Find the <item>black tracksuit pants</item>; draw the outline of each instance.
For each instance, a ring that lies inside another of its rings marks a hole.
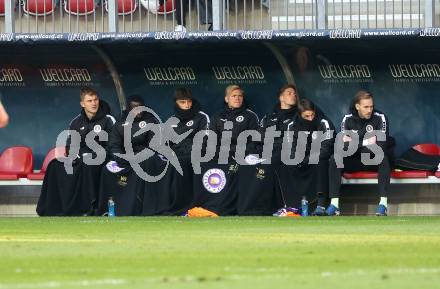
[[[371,165],[372,166],[364,165],[361,161],[361,153],[357,153],[354,155],[343,159],[344,168],[337,168],[336,163],[333,155],[330,160],[329,171],[329,177],[330,181],[329,186],[329,198],[338,198],[340,195],[341,179],[343,172],[368,171],[378,172],[378,189],[380,197],[387,197],[387,192],[389,187],[391,170],[389,159],[387,155],[385,155],[381,163],[377,166]]]

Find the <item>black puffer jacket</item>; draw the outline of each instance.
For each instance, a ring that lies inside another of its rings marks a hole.
[[[235,109],[231,109],[225,105],[224,109],[213,117],[210,125],[210,129],[214,131],[217,135],[217,153],[220,148],[221,137],[223,130],[232,131],[231,143],[230,152],[230,156],[235,155],[237,140],[240,133],[246,130],[254,130],[258,131],[259,127],[259,121],[258,117],[255,112],[249,109],[244,104],[241,108]],[[246,152],[254,151],[253,144],[250,142],[248,142]],[[225,122],[232,122],[232,129],[225,129]]]
[[[307,135],[307,139],[305,153],[305,157],[303,163],[307,163],[311,152],[311,146],[313,142],[318,136],[317,132],[322,132],[324,136],[319,152],[319,159],[329,159],[333,153],[335,130],[333,123],[319,110],[317,110],[315,118],[311,121],[305,120],[298,114],[294,117],[294,119],[289,125],[289,131],[293,131],[292,140],[292,158],[293,158],[297,149],[298,139],[300,132],[305,132]],[[331,133],[333,130],[333,134]]]
[[[180,135],[184,134],[190,130],[192,131],[185,139],[178,143],[170,143],[170,146],[177,156],[186,156],[191,154],[193,139],[196,133],[203,130],[208,130],[210,123],[210,119],[207,114],[200,110],[200,105],[197,100],[193,99],[192,101],[193,103],[192,108],[188,110],[183,110],[177,107],[177,104],[175,108],[175,114],[171,117],[175,117],[179,119],[179,123],[172,128],[176,133]]]
[[[274,151],[280,151],[282,145],[284,134],[286,131],[290,130],[290,127],[296,116],[297,112],[297,106],[293,106],[292,108],[288,109],[281,109],[278,102],[274,108],[272,113],[265,115],[262,119],[260,123],[260,132],[262,136],[262,142],[258,146],[260,152],[262,149],[266,131],[269,127],[275,126],[276,131],[280,131],[282,136],[274,138]]]
[[[133,136],[140,130],[150,123],[158,124],[159,122],[157,118],[153,115],[147,112],[142,112],[140,116],[135,118],[132,125],[131,130],[131,143],[134,153],[137,153],[148,147],[151,140],[154,134],[151,130],[149,130],[139,135]],[[126,152],[124,144],[124,129],[127,127],[128,123],[126,120],[129,112],[124,112],[122,120],[118,121],[113,128],[109,136],[108,150],[110,154],[110,158],[118,163],[119,166],[124,167],[129,165],[128,161],[115,155],[117,153],[121,154],[125,154]]]
[[[87,136],[90,132],[94,134],[94,138],[102,147],[107,148],[107,141],[98,141],[98,135],[103,131],[110,133],[115,122],[115,118],[110,115],[110,107],[104,100],[100,100],[98,110],[95,116],[91,120],[87,117],[83,108],[81,113],[72,120],[69,127],[69,130],[73,130],[78,132],[81,136],[81,140],[79,146],[79,154],[80,158],[83,154],[93,152],[91,148],[87,147],[85,140]],[[71,137],[69,136],[67,142],[66,147],[67,155],[74,144],[71,141]]]
[[[324,133],[325,138],[322,142],[320,152],[319,159],[329,159],[334,152],[334,145],[335,139],[337,132],[335,131],[335,127],[331,120],[321,111],[317,109],[315,119],[318,123],[317,131]],[[313,140],[313,134],[312,137]]]

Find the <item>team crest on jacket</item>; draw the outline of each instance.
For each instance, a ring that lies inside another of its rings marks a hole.
[[[257,169],[256,178],[260,179],[264,179],[265,177],[265,170],[263,168],[259,168]]]
[[[143,128],[147,126],[145,125],[147,125],[145,121],[141,121],[140,123],[139,121],[139,128]]]
[[[238,170],[238,164],[232,164],[229,166],[228,173],[236,173]]]
[[[236,119],[237,122],[241,122],[245,119],[244,118],[241,114],[240,116],[237,116]]]
[[[221,192],[224,188],[226,184],[226,178],[225,174],[223,170],[214,168],[215,169],[209,169],[203,176],[203,177],[202,181],[205,188],[207,190],[212,193],[217,193]]]
[[[187,122],[186,125],[188,127],[192,126],[194,123],[194,122],[195,121],[191,120]]]
[[[118,184],[121,186],[126,186],[128,184],[127,180],[127,176],[123,175],[122,175],[118,177]]]
[[[95,125],[93,129],[95,133],[97,133],[101,132],[102,129],[100,125]]]
[[[317,131],[313,131],[312,135],[312,139],[315,139],[313,140],[317,139]]]
[[[373,126],[371,125],[367,125],[366,128],[367,133],[368,132],[372,132],[373,130]]]

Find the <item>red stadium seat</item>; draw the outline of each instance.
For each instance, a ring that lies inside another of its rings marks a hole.
[[[5,0],[0,0],[0,16],[3,16],[5,13]]]
[[[175,8],[175,1],[171,0],[166,0],[165,5],[160,5],[158,10],[157,13],[158,14],[165,14],[174,13],[176,9]]]
[[[424,170],[406,170],[402,171],[393,171],[392,173],[392,177],[395,178],[401,179],[412,178],[427,178],[430,176],[434,175],[433,172]],[[430,155],[436,155],[434,156],[440,155],[440,148],[438,145],[434,144],[420,144],[413,146],[413,150],[414,149],[423,154]]]
[[[33,159],[32,150],[30,147],[21,146],[17,147],[12,147],[8,148],[4,151],[0,157],[0,180],[6,180],[17,179],[22,177],[26,177],[28,174],[32,172],[33,166]]]
[[[137,1],[135,0],[118,0],[118,15],[125,15],[132,14],[137,8]],[[105,9],[108,13],[108,0],[106,0],[105,3]]]
[[[42,168],[41,168],[40,172],[36,173],[31,173],[27,175],[27,178],[31,180],[43,180],[47,168],[50,162],[54,159],[65,155],[65,147],[57,147],[59,148],[54,148],[49,151],[46,156],[43,162]]]
[[[414,179],[427,178],[433,175],[433,173],[429,171],[421,170],[407,170],[403,171],[392,171],[391,177],[397,179]],[[419,144],[412,147],[421,153],[429,155],[440,155],[440,147],[435,144]],[[346,179],[377,179],[378,175],[376,172],[358,171],[360,172],[344,173],[343,176]],[[440,177],[439,173],[437,171],[436,176]]]
[[[435,144],[419,144],[414,146],[413,147],[413,148],[421,153],[428,155],[440,155],[440,146],[439,146]]]
[[[56,7],[56,0],[25,0],[23,4],[23,9],[24,13],[32,15],[41,16],[48,15],[52,14],[55,11]]]
[[[347,172],[343,174],[343,177],[346,179],[377,179],[378,177],[378,173],[376,172],[363,171],[360,171],[356,172]]]
[[[164,4],[160,5],[159,4],[158,0],[139,0],[141,1],[141,5],[150,12],[154,14],[167,14],[174,13],[176,9],[175,8],[175,0],[166,0],[165,5]],[[177,1],[181,1],[179,0],[177,0]]]
[[[436,177],[439,178],[440,178],[440,171],[437,171],[435,174]]]
[[[94,13],[96,8],[97,4],[94,0],[66,0],[64,3],[64,8],[67,13],[74,15],[86,15]]]

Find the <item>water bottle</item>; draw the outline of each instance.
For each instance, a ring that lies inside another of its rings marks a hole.
[[[306,198],[306,196],[303,196],[302,200],[301,201],[301,216],[306,217],[304,216],[308,216],[308,202]]]
[[[113,197],[110,197],[108,203],[108,217],[115,217],[115,203],[112,198]]]

